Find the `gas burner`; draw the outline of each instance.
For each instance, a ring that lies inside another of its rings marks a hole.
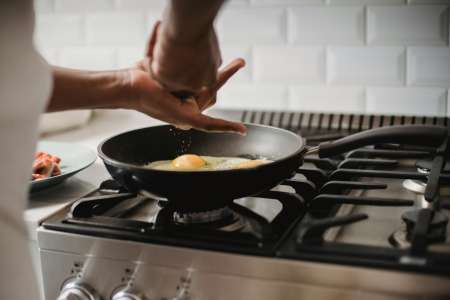
[[[426,186],[426,183],[418,180],[407,179],[402,182],[402,185],[406,190],[411,191],[417,194],[424,194]]]
[[[242,230],[246,225],[246,221],[244,217],[233,211],[230,207],[226,206],[218,209],[215,209],[202,212],[181,212],[174,210],[170,210],[170,208],[162,208],[157,217],[157,225],[171,225],[195,228],[215,229],[228,232],[234,232]]]
[[[419,180],[408,179],[404,180],[402,184],[404,188],[417,194],[422,194],[422,196],[425,192],[426,186],[426,182],[424,182],[420,180]],[[421,167],[417,167],[417,171],[418,173],[427,174],[429,173],[429,170],[425,168]]]
[[[404,222],[400,228],[391,234],[389,241],[391,245],[397,248],[405,249],[410,247],[411,245],[412,236],[416,226],[419,214],[421,210],[417,209],[418,210],[411,210],[406,212],[402,215],[402,219]],[[427,239],[429,243],[435,243],[444,242],[446,239],[446,229],[448,221],[449,221],[447,216],[444,212],[438,211],[433,213],[433,217],[429,225],[429,229],[427,235]]]
[[[181,212],[175,211],[173,214],[173,219],[175,223],[182,224],[202,224],[216,222],[228,218],[232,217],[233,213],[227,206],[222,208],[201,212]]]
[[[426,187],[426,183],[422,181],[418,180],[407,179],[403,181],[402,185],[405,189],[413,192],[417,194],[423,195],[425,192]],[[450,196],[450,187],[448,186],[443,186],[441,187],[440,188],[440,195],[443,196]]]
[[[423,195],[425,192],[426,187],[427,183],[420,180],[407,179],[402,182],[402,186],[407,190],[414,192],[414,193]],[[450,196],[450,187],[442,185],[440,188],[440,195],[443,196]],[[417,173],[428,174],[430,170],[422,167],[417,167]]]
[[[418,160],[415,165],[420,170],[422,170],[428,173],[429,171],[432,167],[432,159],[421,159],[423,160]],[[443,173],[450,173],[450,161],[447,161],[443,169]]]
[[[404,188],[417,194],[424,194],[426,187],[426,182],[419,180],[405,179],[402,184]],[[415,164],[418,173],[425,174],[429,174],[432,166],[432,160],[428,159],[424,159],[422,160],[418,160]],[[441,185],[439,194],[442,196],[450,196],[450,186]],[[442,173],[450,173],[450,162],[446,162]]]
[[[392,233],[389,238],[389,242],[393,247],[401,249],[405,249],[410,247],[410,243],[407,238],[407,232],[406,225],[402,223],[402,226],[397,230]]]

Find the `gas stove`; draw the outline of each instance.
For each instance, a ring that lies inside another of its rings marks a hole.
[[[450,299],[450,230],[449,220],[450,198],[450,167],[446,165],[447,155],[439,149],[421,148],[395,144],[384,144],[363,148],[329,159],[314,157],[305,158],[305,164],[291,177],[272,189],[254,196],[235,200],[229,205],[204,211],[181,211],[166,201],[143,192],[136,194],[130,193],[113,180],[104,181],[97,190],[78,200],[45,221],[38,230],[38,235],[46,299],[314,299]],[[365,129],[396,124],[426,124],[447,125],[447,119],[431,118],[271,112],[235,112],[220,115],[233,119],[282,127],[302,134],[311,146]]]

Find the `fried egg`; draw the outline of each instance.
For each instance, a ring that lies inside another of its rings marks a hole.
[[[252,168],[272,162],[272,161],[265,159],[256,159],[254,160],[245,158],[233,157],[223,157],[201,156],[193,154],[185,154],[175,158],[174,160],[155,161],[146,165],[147,168],[159,170],[180,171],[205,171],[224,170],[239,169]]]
[[[182,155],[171,161],[171,165],[172,165],[174,169],[187,169],[185,170],[198,169],[203,167],[206,165],[206,161],[199,156],[192,154],[185,154],[187,155]]]

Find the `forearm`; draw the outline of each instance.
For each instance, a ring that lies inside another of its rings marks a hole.
[[[191,42],[194,40],[200,39],[211,30],[215,18],[220,8],[225,0],[171,0],[165,10],[163,15],[162,26],[169,36],[175,40],[175,41],[182,42],[186,41]]]
[[[50,101],[47,108],[48,112],[76,109],[109,108],[128,108],[129,104],[130,94],[127,83],[127,78],[124,74],[124,70],[116,71],[101,71],[95,72],[69,69],[57,67],[53,67],[54,82],[53,91]]]

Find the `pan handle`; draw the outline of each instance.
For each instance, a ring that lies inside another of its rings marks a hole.
[[[410,145],[436,147],[442,145],[448,136],[448,130],[446,127],[425,125],[401,125],[397,126],[392,126],[382,127],[364,131],[354,134],[345,137],[331,142],[326,142],[319,144],[319,146],[311,148],[305,154],[310,154],[317,153],[321,158],[334,156],[340,154],[365,146],[382,143],[398,143]]]

